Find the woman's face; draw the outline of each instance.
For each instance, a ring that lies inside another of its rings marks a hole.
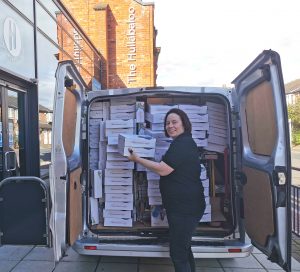
[[[175,113],[172,113],[168,115],[166,121],[166,130],[169,136],[174,139],[175,138],[181,134],[184,133],[184,129],[183,124],[181,120],[180,116]]]

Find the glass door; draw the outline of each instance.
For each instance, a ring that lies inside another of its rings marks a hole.
[[[0,96],[0,181],[6,177],[24,175],[26,167],[25,164],[25,149],[24,151],[25,143],[25,128],[24,124],[25,112],[25,92],[21,90],[12,88],[7,86],[0,86],[1,93]]]

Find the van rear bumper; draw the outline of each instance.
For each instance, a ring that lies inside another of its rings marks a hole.
[[[95,243],[91,241],[87,241],[77,240],[73,246],[73,249],[78,253],[84,255],[114,256],[131,257],[169,257],[169,248],[168,244],[154,245],[145,245],[123,244],[115,244]],[[253,249],[253,246],[250,244],[241,244],[230,246],[193,246],[192,249],[195,258],[232,258],[245,257],[249,256]]]

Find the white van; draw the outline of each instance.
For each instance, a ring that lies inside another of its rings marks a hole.
[[[208,109],[208,115],[224,122],[215,128],[211,126],[206,128],[204,141],[199,141],[205,171],[210,185],[208,191],[210,214],[204,222],[200,222],[192,242],[192,248],[195,258],[222,258],[245,257],[251,253],[253,245],[266,254],[271,261],[277,263],[286,271],[290,271],[291,261],[290,190],[291,176],[290,150],[287,111],[284,86],[279,55],[275,51],[268,50],[261,53],[233,82],[235,88],[203,87],[172,87],[117,89],[97,91],[88,91],[84,82],[72,62],[66,61],[59,64],[56,75],[56,89],[54,113],[52,151],[52,162],[50,170],[50,180],[52,207],[51,216],[51,228],[56,262],[62,257],[68,246],[72,246],[79,254],[92,255],[150,257],[169,257],[167,225],[155,225],[151,220],[152,213],[147,194],[147,172],[137,166],[127,165],[133,175],[130,193],[133,207],[129,208],[122,206],[118,210],[131,210],[129,221],[119,219],[118,223],[110,225],[104,215],[105,204],[105,170],[108,164],[106,151],[117,147],[106,147],[116,143],[114,136],[108,139],[103,124],[113,116],[111,110],[122,112],[122,102],[127,105],[131,100],[145,107],[146,122],[139,121],[135,124],[134,133],[144,134],[146,130],[155,130],[154,124],[149,117],[149,109],[155,105],[181,105],[186,108],[198,106]],[[143,118],[143,114],[138,117],[128,110],[128,114],[114,115],[115,120],[126,118]],[[102,178],[96,180],[92,177],[96,172],[102,174]],[[95,195],[96,185],[100,191]]]

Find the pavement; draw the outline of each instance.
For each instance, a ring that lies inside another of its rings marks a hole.
[[[87,256],[78,255],[72,248],[69,248],[65,257],[55,266],[52,248],[33,246],[2,246],[0,249],[0,271],[3,272],[174,272],[171,262],[169,258],[143,258],[129,257]],[[196,259],[196,272],[249,272],[271,271],[276,272],[283,271],[278,265],[268,261],[266,256],[256,249],[254,249],[250,256],[245,258],[225,259],[219,259],[215,258],[209,259]],[[300,260],[300,238],[293,235],[293,248],[292,271],[300,271],[300,262],[296,259]]]

